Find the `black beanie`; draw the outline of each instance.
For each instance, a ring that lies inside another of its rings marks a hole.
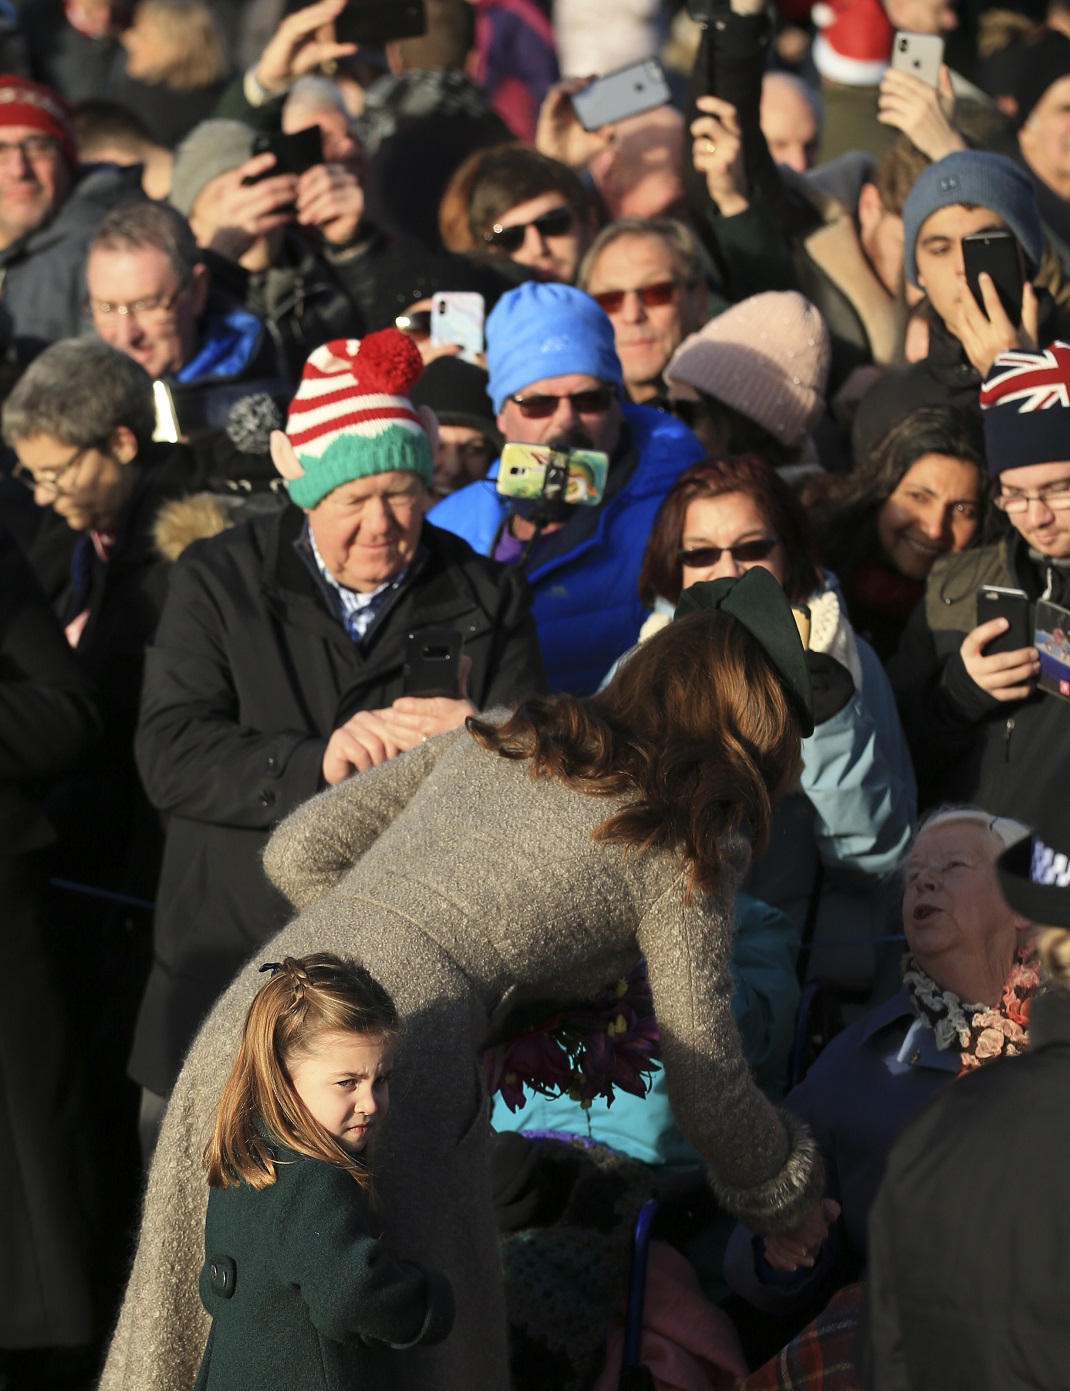
[[[1070,38],[1057,30],[1045,30],[1038,39],[1022,49],[1024,60],[1018,74],[1018,80],[1013,94],[1017,102],[1016,125],[1020,129],[1052,85],[1063,77],[1070,76]]]
[[[441,424],[463,426],[480,431],[498,451],[503,442],[487,390],[488,376],[486,371],[457,357],[442,357],[431,362],[408,395],[414,405],[427,405],[432,407]]]

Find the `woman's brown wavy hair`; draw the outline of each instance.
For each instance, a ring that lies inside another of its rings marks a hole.
[[[313,1053],[324,1035],[351,1032],[386,1042],[396,1039],[399,1027],[397,1011],[388,992],[361,965],[328,952],[301,958],[284,958],[257,993],[247,1013],[235,1062],[221,1099],[214,1131],[202,1155],[210,1187],[232,1188],[243,1181],[260,1190],[276,1182],[274,1150],[278,1141],[302,1155],[341,1166],[375,1199],[366,1155],[351,1155],[309,1113],[293,1085],[289,1069],[294,1062]]]
[[[731,616],[718,611],[688,614],[634,649],[602,692],[583,700],[564,695],[528,700],[501,726],[470,717],[467,727],[480,744],[508,759],[530,760],[532,777],[556,777],[581,793],[624,801],[595,831],[595,839],[620,843],[633,852],[662,849],[678,854],[689,869],[688,893],[715,894],[721,877],[721,842],[734,831],[749,835],[757,854],[767,846],[771,806],[788,788],[800,765],[801,743],[797,722],[780,679],[759,642]]]

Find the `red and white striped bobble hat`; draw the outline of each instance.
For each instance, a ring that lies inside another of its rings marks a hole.
[[[306,510],[314,507],[336,487],[353,480],[395,470],[414,471],[429,485],[433,469],[431,446],[421,416],[405,394],[421,376],[424,367],[417,346],[396,328],[390,328],[356,339],[335,339],[314,350],[308,359],[288,415],[286,433],[302,472],[297,478],[287,474],[287,486],[293,502]]]

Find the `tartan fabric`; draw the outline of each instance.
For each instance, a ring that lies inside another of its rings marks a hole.
[[[860,1282],[839,1290],[833,1297],[824,1311],[773,1358],[742,1382],[738,1391],[859,1391],[860,1379],[855,1363],[855,1356],[864,1287]]]

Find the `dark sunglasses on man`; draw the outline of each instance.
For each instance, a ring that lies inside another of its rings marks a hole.
[[[550,418],[556,411],[561,400],[568,400],[577,415],[599,415],[608,411],[616,398],[617,393],[613,387],[603,386],[560,395],[556,394],[514,395],[508,399],[518,407],[522,416],[530,420]]]
[[[483,238],[491,250],[499,250],[511,255],[522,248],[528,227],[534,227],[542,237],[564,236],[568,234],[573,225],[574,213],[572,207],[567,204],[551,209],[526,223],[506,226],[496,222],[490,230],[483,233]]]

